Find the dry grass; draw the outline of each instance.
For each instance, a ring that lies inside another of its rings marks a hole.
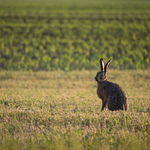
[[[92,149],[97,150],[104,149],[108,150],[113,149],[120,149],[124,150],[129,149],[143,150],[150,149],[150,95],[149,91],[150,87],[150,71],[146,70],[139,70],[123,71],[109,70],[108,75],[109,80],[117,83],[121,85],[127,94],[129,101],[129,112],[118,111],[114,112],[108,111],[100,112],[101,108],[101,101],[96,94],[96,83],[94,80],[94,76],[96,75],[96,71],[83,71],[61,72],[10,72],[4,71],[0,72],[0,149],[76,149]]]

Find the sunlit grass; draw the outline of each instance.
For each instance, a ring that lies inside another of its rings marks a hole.
[[[150,136],[150,100],[149,102],[150,96],[149,92],[150,86],[150,76],[149,78],[150,71],[133,71],[135,70],[127,71],[123,71],[109,70],[108,75],[109,80],[117,83],[121,85],[127,94],[129,101],[129,112],[118,111],[114,112],[106,111],[101,112],[101,101],[96,94],[96,82],[94,81],[95,71],[50,72],[10,72],[4,71],[0,72],[0,144],[1,149],[10,149],[13,147],[16,149],[105,149],[146,149],[150,148],[149,142]]]

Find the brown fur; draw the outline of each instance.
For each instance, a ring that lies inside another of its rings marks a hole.
[[[104,69],[100,72],[98,72],[95,78],[95,79],[97,82],[97,94],[100,99],[102,99],[102,107],[101,111],[102,111],[107,108],[106,107],[110,110],[114,111],[115,110],[123,110],[127,111],[129,107],[128,104],[127,96],[126,95],[122,88],[117,84],[112,82],[109,82],[107,78],[107,72],[106,72],[108,67],[110,66],[110,62],[111,60],[105,65],[109,65],[107,66],[105,66],[105,71]],[[103,61],[103,59],[99,60],[102,61]],[[102,64],[102,62],[99,63]],[[103,67],[102,65],[101,67]]]

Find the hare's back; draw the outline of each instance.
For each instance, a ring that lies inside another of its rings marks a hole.
[[[114,94],[119,95],[125,95],[125,93],[121,87],[117,84],[112,82],[108,82],[105,88],[106,93],[108,93],[110,95]]]

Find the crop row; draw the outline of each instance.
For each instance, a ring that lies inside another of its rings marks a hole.
[[[26,15],[13,15],[5,16],[3,13],[0,17],[0,69],[21,70],[55,70],[94,69],[98,68],[98,61],[101,56],[105,59],[113,58],[112,68],[118,68],[122,69],[126,68],[149,68],[150,56],[150,44],[149,40],[150,30],[150,17],[148,14],[140,15],[126,14],[118,15],[116,14],[104,15],[96,13],[92,14],[67,14],[69,15],[56,13],[53,16],[49,15],[44,16]]]

